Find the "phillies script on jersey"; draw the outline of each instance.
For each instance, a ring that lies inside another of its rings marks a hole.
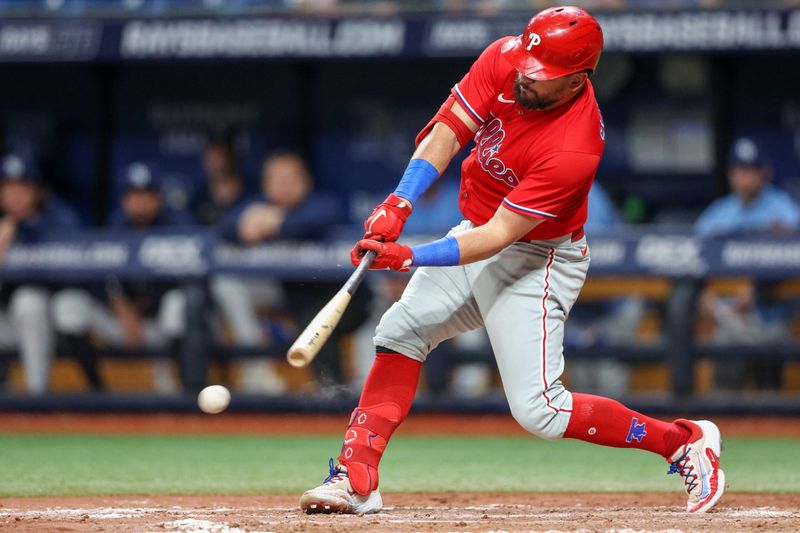
[[[485,224],[501,205],[517,213],[546,220],[525,236],[523,240],[545,240],[570,234],[581,235],[587,212],[588,195],[604,149],[605,130],[592,85],[588,83],[579,95],[567,103],[552,110],[538,111],[525,109],[515,102],[513,87],[517,71],[501,56],[502,47],[513,37],[504,37],[487,47],[464,77],[452,89],[452,95],[475,121],[481,125],[475,136],[475,146],[462,165],[460,208],[464,216],[477,225]],[[432,121],[417,136],[418,143],[434,126]]]

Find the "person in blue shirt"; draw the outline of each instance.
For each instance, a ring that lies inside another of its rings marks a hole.
[[[79,223],[78,215],[63,201],[47,190],[37,167],[33,162],[17,154],[10,153],[0,159],[0,209],[2,213],[0,220],[0,263],[13,243],[34,243],[49,235],[77,227]],[[38,396],[46,392],[50,381],[50,370],[55,348],[55,339],[51,322],[51,295],[57,287],[42,282],[26,283],[3,283],[0,292],[0,300],[7,311],[0,314],[0,344],[8,348],[18,348],[24,372],[27,391]],[[94,368],[90,365],[85,369],[90,378]]]
[[[210,277],[208,287],[216,311],[214,323],[223,323],[227,326],[233,344],[240,347],[261,347],[269,345],[273,341],[272,324],[265,324],[256,313],[251,302],[256,300],[265,308],[279,308],[278,299],[283,290],[276,281],[261,280],[257,283],[251,282],[245,277],[226,274],[215,274]],[[253,200],[247,193],[246,181],[241,171],[235,147],[230,137],[210,138],[201,155],[202,173],[205,185],[202,197],[193,208],[193,212],[199,223],[217,228],[224,227],[229,233],[229,238],[235,238],[235,227],[245,198]],[[273,361],[265,358],[247,358],[228,365],[225,370],[231,375],[237,374],[236,385],[239,392],[254,394],[279,395],[285,392],[286,384],[279,374]],[[259,293],[259,297],[254,297],[254,293]],[[226,336],[220,335],[224,341]]]
[[[734,142],[729,155],[728,180],[731,190],[730,194],[713,202],[699,217],[695,225],[696,234],[704,238],[727,237],[746,234],[794,232],[800,230],[800,208],[789,195],[771,184],[772,168],[765,149],[755,138],[741,137]],[[741,344],[779,342],[785,334],[786,313],[781,303],[771,301],[769,296],[773,291],[771,285],[746,282],[737,288],[734,294],[722,296],[707,288],[700,294],[700,312],[715,324],[714,342],[718,344]],[[783,364],[779,362],[756,360],[736,360],[717,365],[715,371],[715,385],[721,389],[741,389],[750,376],[758,388],[778,389],[781,385]]]
[[[224,219],[221,230],[226,238],[246,244],[254,244],[276,239],[317,240],[325,237],[334,225],[343,223],[345,210],[337,198],[314,190],[313,179],[303,159],[296,153],[289,151],[276,151],[269,155],[263,163],[260,193],[249,197],[236,206]]]
[[[460,188],[459,182],[446,176],[442,176],[420,198],[414,206],[414,216],[408,219],[404,227],[404,233],[411,235],[438,235],[446,233],[463,219],[458,204]]]
[[[13,229],[15,242],[34,242],[44,235],[60,229],[69,229],[79,226],[79,218],[74,210],[65,202],[53,194],[46,191],[38,170],[33,163],[15,154],[8,154],[2,160],[2,199],[3,223]]]
[[[239,204],[246,195],[246,182],[238,164],[237,153],[232,141],[226,137],[210,138],[205,146],[201,155],[202,176],[204,183],[202,192],[194,203],[192,210],[194,216],[198,223],[208,226],[215,226],[221,222],[229,211]]]
[[[156,170],[153,166],[143,162],[135,162],[126,167],[120,205],[110,216],[106,226],[110,228],[123,228],[146,231],[158,227],[168,227],[189,226],[195,224],[192,218],[186,211],[174,209],[165,202],[160,187],[160,178]]]
[[[702,212],[695,224],[695,233],[702,237],[714,237],[763,232],[784,232],[800,230],[800,208],[787,193],[780,190],[771,184],[772,169],[763,149],[751,138],[740,138],[733,145],[729,159],[728,181],[732,192],[724,197],[716,200]]]
[[[345,222],[345,209],[337,198],[316,190],[311,173],[302,157],[294,151],[276,151],[267,156],[263,162],[260,194],[248,198],[231,211],[222,224],[221,230],[225,238],[247,246],[277,240],[297,240],[318,241],[326,238],[333,226]],[[280,300],[302,329],[341,287],[341,282],[304,281],[300,282],[281,281],[278,286],[282,289],[283,297],[276,297],[268,288],[275,285],[275,279],[247,280],[249,300],[247,306],[248,312],[254,314],[257,306],[276,305]],[[338,342],[342,335],[353,331],[366,320],[370,294],[368,286],[354,294],[354,300],[334,333],[334,337],[325,344],[315,361],[314,369],[322,386],[334,388],[343,381]]]
[[[599,182],[595,181],[590,190],[588,198],[588,214],[584,229],[593,233],[601,233],[616,229],[621,225],[622,221],[614,203],[608,194]]]
[[[54,298],[54,320],[56,328],[66,345],[74,352],[87,352],[90,336],[100,337],[107,343],[116,347],[162,349],[174,357],[178,357],[180,340],[185,332],[185,293],[173,283],[155,282],[149,279],[118,279],[110,275],[101,287],[65,289]],[[186,212],[173,209],[166,204],[160,189],[160,177],[155,167],[143,162],[133,162],[123,172],[123,190],[118,209],[113,212],[108,221],[108,228],[133,232],[144,235],[157,228],[191,226],[194,222]],[[175,393],[178,387],[173,378],[168,360],[157,360],[154,367],[154,389],[160,393]]]

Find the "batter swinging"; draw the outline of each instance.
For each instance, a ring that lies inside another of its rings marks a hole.
[[[374,513],[383,507],[378,487],[378,464],[392,433],[409,413],[423,361],[440,342],[483,325],[487,330],[513,416],[527,431],[546,439],[573,438],[607,446],[639,448],[661,455],[671,464],[669,471],[683,477],[690,513],[711,510],[725,490],[724,472],[719,467],[721,436],[713,422],[681,420],[668,423],[637,413],[610,399],[567,391],[562,384],[564,323],[583,285],[591,256],[582,229],[587,213],[587,197],[603,152],[605,131],[589,76],[595,70],[602,50],[602,29],[591,15],[575,6],[546,9],[532,18],[521,36],[503,38],[488,46],[417,138],[417,149],[397,188],[365,221],[366,234],[350,254],[355,265],[368,249],[378,254],[371,268],[404,271],[418,267],[401,299],[383,317],[375,333],[376,358],[346,432],[338,464],[331,459],[329,475],[321,485],[302,494],[300,505],[307,512]],[[466,219],[441,240],[411,248],[396,242],[416,200],[441,173],[454,156],[474,136],[476,145],[462,165],[460,208]]]

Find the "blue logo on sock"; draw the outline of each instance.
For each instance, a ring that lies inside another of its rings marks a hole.
[[[634,417],[631,424],[626,440],[628,443],[632,442],[632,439],[636,439],[638,443],[642,441],[642,440],[647,434],[645,430],[646,426],[646,422],[642,422],[641,424],[638,424],[638,418]]]

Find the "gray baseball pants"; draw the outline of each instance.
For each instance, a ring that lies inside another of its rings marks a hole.
[[[54,346],[54,337],[51,322],[51,293],[47,288],[31,285],[24,285],[19,287],[12,293],[8,308],[5,313],[0,313],[0,345],[4,348],[18,348],[23,369],[26,389],[30,393],[36,395],[44,394],[47,390],[50,378],[50,369],[53,358]]]
[[[415,272],[402,297],[385,313],[376,330],[375,345],[387,348],[422,362],[438,344],[461,333],[485,326],[497,363],[506,396],[513,416],[526,430],[542,438],[555,439],[562,437],[570,417],[573,399],[560,380],[564,367],[563,351],[564,323],[583,285],[590,261],[585,237],[573,242],[569,236],[560,239],[514,243],[492,257],[472,264],[447,267],[421,267]],[[463,231],[473,227],[472,222],[464,221],[451,232]]]

